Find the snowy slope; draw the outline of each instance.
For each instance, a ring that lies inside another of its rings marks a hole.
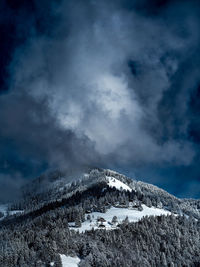
[[[81,227],[74,228],[75,223],[69,223],[70,229],[79,230],[79,232],[84,232],[87,230],[91,230],[92,228],[97,229],[99,228],[99,224],[97,222],[97,218],[101,217],[105,219],[107,221],[103,223],[106,229],[108,230],[116,228],[116,225],[111,225],[111,223],[113,216],[117,216],[118,223],[122,223],[122,222],[128,215],[129,222],[136,222],[143,218],[145,216],[151,216],[168,215],[172,213],[163,209],[160,209],[153,207],[150,208],[145,205],[142,205],[143,210],[142,211],[136,210],[138,209],[122,208],[112,207],[105,212],[107,213],[93,212],[90,214],[91,220],[87,220],[83,222]]]
[[[73,257],[67,256],[63,254],[60,254],[62,265],[62,267],[78,267],[78,265],[80,261],[81,260],[77,257]]]
[[[50,175],[49,179],[47,174],[44,179],[40,177],[26,186],[25,195],[26,202],[22,201],[19,206],[23,209],[25,213],[30,212],[37,210],[50,203],[60,201],[62,204],[62,199],[66,199],[70,198],[78,192],[81,194],[85,191],[93,190],[93,187],[103,187],[107,184],[106,188],[101,188],[103,193],[107,187],[114,188],[120,191],[124,190],[133,194],[136,193],[136,198],[138,195],[142,195],[146,198],[144,199],[152,202],[151,204],[160,208],[164,207],[169,210],[177,213],[195,217],[196,219],[200,219],[200,201],[196,200],[179,199],[156,186],[132,179],[131,179],[120,173],[107,169],[93,168],[95,169],[85,170],[82,172],[71,175],[55,173]],[[33,206],[32,201],[36,198],[40,200]],[[143,201],[143,204],[149,205],[149,202]]]
[[[132,190],[129,186],[119,180],[115,178],[110,176],[106,176],[106,179],[109,186],[113,188],[113,187],[119,190],[126,190],[131,192]]]

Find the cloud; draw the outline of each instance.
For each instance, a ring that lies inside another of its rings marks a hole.
[[[131,5],[128,1],[77,1],[63,1],[49,5],[45,2],[43,8],[35,4],[36,13],[31,20],[30,32],[25,42],[16,48],[12,61],[9,66],[10,76],[10,91],[0,97],[0,110],[3,115],[0,120],[2,126],[1,137],[3,148],[6,140],[13,145],[7,154],[19,153],[19,157],[31,159],[44,164],[62,166],[92,164],[109,165],[126,165],[139,166],[152,164],[174,166],[188,166],[192,164],[198,153],[196,144],[189,138],[191,116],[189,99],[191,94],[196,88],[199,78],[199,35],[198,30],[199,22],[198,9],[195,3],[165,1],[164,5],[157,5],[155,0],[150,6],[147,1],[132,1]],[[43,11],[49,6],[47,14]]]
[[[42,162],[47,162],[51,165],[66,167],[73,164],[86,164],[87,160],[92,162],[92,157],[88,153],[92,151],[93,156],[95,156],[95,151],[94,153],[92,144],[87,137],[82,135],[80,140],[71,130],[63,129],[60,126],[53,115],[49,114],[48,106],[45,100],[37,102],[35,99],[29,96],[25,93],[5,95],[1,97],[1,102],[2,115],[0,119],[1,128],[1,135],[0,135],[2,142],[0,143],[2,148],[5,146],[5,150],[9,148],[5,142],[5,139],[11,145],[10,154],[13,154],[18,151],[19,155],[15,154],[20,160],[20,155],[23,158],[28,157],[27,160],[32,158]]]
[[[12,201],[19,197],[20,197],[20,188],[25,182],[25,180],[21,177],[19,173],[15,173],[14,176],[13,176],[6,174],[0,174],[0,189],[1,187],[0,196],[0,200],[1,204],[3,202],[7,203]]]

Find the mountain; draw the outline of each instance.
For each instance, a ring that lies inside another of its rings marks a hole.
[[[34,266],[89,266],[195,266],[200,266],[200,200],[188,199],[180,199],[153,185],[131,179],[114,171],[97,168],[88,168],[81,172],[70,171],[66,172],[56,171],[43,175],[26,184],[22,189],[22,197],[19,201],[6,206],[0,206],[1,213],[0,224],[0,266],[13,266],[17,267]]]

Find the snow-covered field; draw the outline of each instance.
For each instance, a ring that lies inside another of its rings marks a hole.
[[[127,185],[119,180],[115,178],[110,176],[106,176],[106,178],[108,182],[108,184],[110,187],[114,187],[119,190],[124,189],[122,190],[132,191],[132,189]]]
[[[166,210],[153,207],[150,208],[145,205],[142,205],[143,210],[141,211],[134,209],[124,208],[120,208],[112,207],[105,212],[107,213],[94,212],[90,213],[91,220],[86,220],[86,221],[82,223],[81,227],[74,227],[74,223],[69,223],[70,229],[79,230],[79,232],[84,232],[87,230],[91,230],[92,228],[97,229],[99,229],[99,224],[102,224],[106,227],[101,227],[108,230],[115,229],[117,224],[111,224],[112,220],[114,216],[117,216],[117,220],[119,224],[120,223],[128,216],[129,222],[136,222],[143,218],[145,216],[155,216],[171,214],[171,212],[167,211]],[[101,223],[98,223],[97,220],[99,218],[104,218],[105,222]]]
[[[62,267],[77,267],[79,262],[80,262],[80,259],[77,257],[73,257],[67,256],[63,254],[60,254],[62,265]]]

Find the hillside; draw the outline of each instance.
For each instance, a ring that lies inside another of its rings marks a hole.
[[[199,266],[200,262],[200,200],[180,199],[155,186],[131,179],[114,171],[101,169],[89,169],[85,173],[63,173],[56,171],[37,178],[23,188],[23,198],[19,201],[6,206],[0,206],[2,214],[0,221],[0,266],[28,267],[35,266],[70,266],[160,266]]]

